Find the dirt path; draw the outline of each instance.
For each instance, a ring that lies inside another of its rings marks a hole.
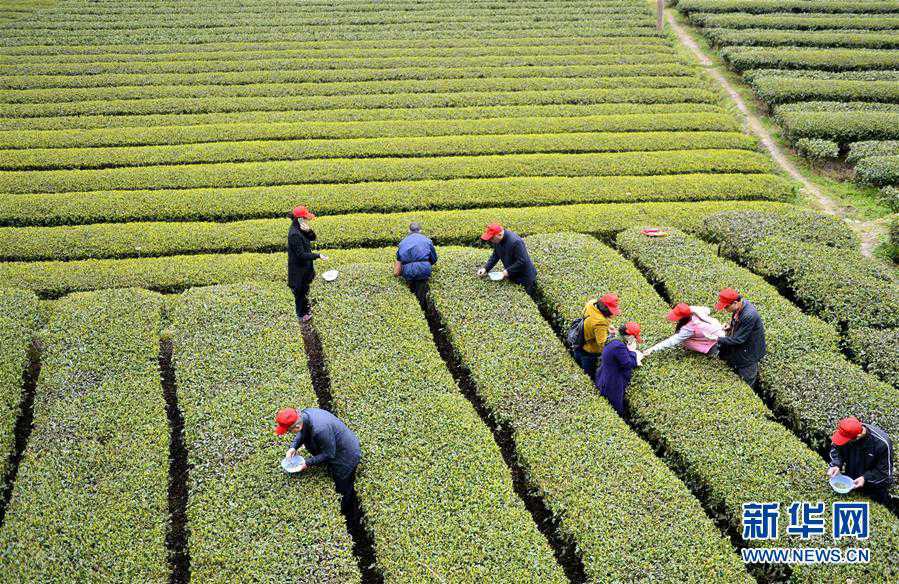
[[[857,234],[861,242],[861,252],[870,258],[884,227],[877,222],[860,220],[848,216],[846,209],[837,201],[827,195],[798,171],[795,165],[787,158],[757,117],[749,109],[741,96],[724,76],[719,67],[714,64],[682,26],[674,20],[673,13],[669,12],[665,15],[669,25],[683,45],[689,49],[708,73],[724,90],[746,119],[749,131],[757,137],[776,163],[781,168],[793,179],[801,183],[803,191],[810,196],[814,205],[824,212],[842,218]]]

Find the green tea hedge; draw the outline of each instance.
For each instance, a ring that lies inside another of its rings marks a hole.
[[[656,458],[649,447],[625,425],[569,358],[565,350],[523,289],[508,283],[498,284],[477,279],[473,274],[488,254],[482,250],[469,250],[445,254],[435,268],[430,295],[445,324],[447,334],[461,362],[469,370],[477,392],[496,423],[511,432],[517,458],[529,478],[559,522],[559,530],[578,547],[590,581],[665,580],[685,574],[708,581],[738,581],[748,579],[738,559],[682,483]]]
[[[673,301],[694,304],[711,304],[717,296],[717,291],[726,286],[734,287],[756,306],[765,324],[768,352],[759,369],[760,389],[799,435],[816,449],[825,449],[838,419],[851,415],[876,422],[893,435],[899,430],[899,391],[867,374],[846,360],[837,350],[837,332],[828,324],[804,314],[761,278],[717,256],[711,246],[675,231],[667,238],[649,239],[632,229],[617,235],[617,242],[627,256],[633,259],[652,281],[661,283]]]
[[[0,192],[12,194],[28,193],[151,188],[155,189],[178,188],[257,186],[314,183],[354,183],[358,182],[466,178],[496,178],[510,176],[591,176],[676,174],[701,172],[716,173],[762,173],[772,171],[771,159],[759,152],[721,149],[717,150],[684,150],[627,153],[490,155],[423,158],[316,159],[312,160],[217,164],[211,167],[203,165],[156,166],[94,170],[16,171],[0,172]]]
[[[899,139],[899,112],[885,111],[806,111],[777,108],[775,112],[775,119],[779,122],[790,139],[809,138],[819,138],[828,139],[843,144],[863,140],[886,140]]]
[[[742,525],[742,504],[751,501],[781,501],[781,526],[788,520],[786,506],[797,500],[832,502],[837,499],[824,478],[826,463],[774,420],[762,401],[719,361],[679,351],[671,351],[650,356],[637,371],[626,394],[631,422],[640,428],[701,496],[709,509],[739,535]],[[601,291],[616,291],[620,296],[622,312],[617,321],[638,320],[645,331],[647,343],[654,343],[672,334],[672,325],[663,318],[668,308],[634,266],[610,249],[588,236],[565,234],[531,236],[526,240],[540,271],[539,288],[546,306],[566,323],[581,314],[585,299]],[[880,525],[865,545],[872,545],[872,563],[865,566],[793,566],[791,581],[843,581],[848,578],[877,581],[890,578],[896,573],[888,551],[896,546],[895,518],[884,508],[872,505],[872,518]],[[810,545],[782,537],[783,545]],[[769,545],[756,541],[745,545]]]
[[[703,34],[709,38],[715,46],[788,46],[799,47],[804,46],[825,48],[832,47],[886,49],[899,49],[899,38],[891,31],[882,32],[846,31],[803,31],[795,30],[741,29],[712,28],[703,30]]]
[[[233,220],[282,216],[300,199],[322,215],[359,212],[479,208],[486,206],[532,206],[557,204],[613,202],[733,200],[771,200],[790,201],[795,198],[795,187],[791,181],[773,174],[724,173],[639,176],[573,177],[516,177],[489,179],[462,179],[367,183],[305,185],[300,193],[297,186],[256,187],[221,189],[150,190],[20,195],[5,197],[0,208],[0,224],[14,226],[79,224],[109,222],[148,221]]]
[[[162,298],[155,294],[131,289],[74,295],[56,303],[44,339],[41,372],[34,404],[34,425],[0,535],[0,571],[8,581],[35,582],[169,582],[165,537],[169,518],[167,503],[169,431],[158,366]]]
[[[875,156],[884,156],[899,155],[899,140],[885,140],[883,141],[862,141],[849,144],[849,150],[846,157],[846,162],[851,163],[855,163],[866,157]]]
[[[799,153],[809,158],[820,161],[831,159],[835,159],[839,157],[840,149],[839,144],[828,140],[812,138],[803,138],[796,141],[794,146]]]
[[[366,247],[394,245],[406,234],[411,221],[422,221],[432,237],[440,244],[476,241],[486,223],[498,221],[521,233],[570,230],[610,234],[643,221],[674,225],[688,230],[698,227],[706,215],[727,210],[790,210],[793,206],[772,202],[709,201],[693,203],[641,203],[551,206],[536,208],[492,208],[461,211],[419,211],[403,213],[364,213],[317,218],[315,225],[321,247]],[[0,228],[0,258],[7,260],[68,260],[94,258],[145,257],[206,252],[283,251],[290,221],[284,218],[241,221],[228,223],[202,222],[179,223],[167,222],[149,222],[58,227],[42,227]]]
[[[6,477],[9,470],[10,457],[15,448],[15,424],[21,412],[23,397],[23,375],[29,365],[29,352],[32,341],[41,324],[37,299],[33,292],[10,288],[0,288],[0,476]]]
[[[899,387],[899,328],[885,329],[877,329],[868,327],[850,328],[847,337],[847,344],[854,361],[862,364],[869,373],[873,374],[896,387]]]
[[[761,14],[781,12],[791,12],[802,13],[812,9],[818,13],[892,13],[897,12],[896,5],[891,1],[851,0],[844,1],[838,0],[817,0],[813,3],[803,0],[678,0],[677,9],[685,14],[700,13],[719,13],[740,12],[754,14]]]
[[[899,82],[892,80],[875,81],[866,80],[826,79],[807,79],[782,76],[756,76],[751,83],[751,87],[762,100],[769,104],[777,104],[808,100],[828,100],[865,101],[895,103],[899,102]]]
[[[189,464],[188,509],[191,578],[201,582],[268,581],[281,579],[285,573],[301,582],[361,582],[334,484],[324,469],[297,478],[282,472],[279,463],[288,446],[287,439],[277,439],[272,432],[274,414],[280,407],[317,407],[291,295],[283,284],[250,284],[192,289],[174,300],[170,310],[179,407],[183,413]]]
[[[756,139],[739,132],[701,131],[674,131],[670,132],[578,132],[383,138],[221,142],[189,145],[103,148],[31,149],[6,152],[0,157],[0,170],[94,169],[162,165],[204,164],[349,158],[403,157],[420,158],[447,156],[468,156],[549,153],[590,153],[673,150],[714,149],[756,149]]]
[[[568,582],[546,541],[513,490],[510,473],[490,432],[460,392],[433,344],[431,333],[413,294],[383,266],[358,264],[342,268],[342,277],[332,284],[320,281],[313,285],[315,327],[320,334],[331,385],[334,412],[358,435],[364,451],[356,486],[374,543],[378,566],[387,581],[512,581],[533,579],[549,582]]]
[[[899,185],[899,155],[893,155],[889,156],[873,156],[862,159],[855,166],[856,174],[856,178],[864,183],[878,186]]]
[[[845,29],[850,31],[867,30],[894,30],[899,28],[899,17],[880,15],[859,15],[825,14],[809,12],[800,14],[779,13],[761,14],[737,13],[694,13],[690,15],[690,21],[699,26],[710,28],[716,27],[734,29],[754,28],[800,30],[822,30]]]
[[[722,56],[735,70],[740,71],[756,68],[811,69],[821,69],[835,71],[843,71],[873,69],[899,69],[899,56],[895,51],[867,49],[851,49],[835,48],[831,49],[809,48],[736,47],[726,47],[720,51]]]

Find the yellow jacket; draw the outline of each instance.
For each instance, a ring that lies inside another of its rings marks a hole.
[[[595,299],[587,302],[584,308],[584,333],[585,343],[583,347],[584,351],[598,354],[602,352],[607,338],[611,320],[604,315],[595,307]]]

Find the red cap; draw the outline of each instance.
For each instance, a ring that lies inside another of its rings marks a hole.
[[[732,288],[724,288],[719,293],[719,299],[715,306],[716,311],[720,311],[738,299],[740,296],[739,292]]]
[[[503,231],[503,227],[497,223],[490,223],[485,229],[485,230],[481,236],[481,240],[488,241],[498,235]]]
[[[832,441],[834,445],[841,446],[858,437],[861,433],[863,428],[861,423],[856,417],[848,417],[838,421],[837,429],[832,436]]]
[[[676,322],[684,318],[692,316],[692,310],[687,304],[683,303],[679,303],[672,309],[671,309],[667,315],[667,319],[671,321]]]
[[[625,324],[625,333],[629,335],[634,336],[638,342],[642,343],[643,340],[640,334],[641,331],[640,324],[636,322],[630,321]]]
[[[279,410],[276,416],[276,426],[275,431],[276,435],[280,436],[284,434],[296,423],[299,418],[298,412],[293,408],[284,408]]]
[[[293,218],[312,219],[316,218],[314,214],[308,210],[306,206],[301,205],[294,208],[293,211]]]
[[[619,298],[616,294],[612,293],[607,293],[598,299],[611,311],[612,315],[616,315],[620,314],[619,302]]]

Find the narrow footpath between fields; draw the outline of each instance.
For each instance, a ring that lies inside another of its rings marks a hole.
[[[798,171],[795,165],[788,159],[758,118],[749,109],[741,96],[713,62],[684,28],[675,19],[670,10],[666,15],[667,22],[681,43],[695,56],[699,63],[722,88],[746,119],[749,131],[757,137],[779,167],[793,179],[801,183],[805,192],[813,199],[815,206],[825,213],[840,217],[855,231],[861,241],[861,251],[864,256],[871,257],[880,237],[885,231],[885,227],[879,222],[862,220],[849,217],[844,207],[837,201],[827,195]]]

